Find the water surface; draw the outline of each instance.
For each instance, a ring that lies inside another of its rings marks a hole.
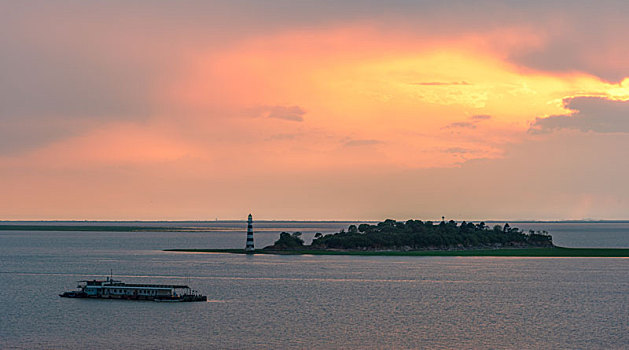
[[[397,257],[347,256],[288,256],[172,253],[161,249],[199,247],[232,248],[244,245],[244,224],[224,223],[214,232],[0,232],[0,348],[114,348],[185,348],[196,349],[219,348],[353,348],[357,349],[442,348],[557,348],[620,349],[629,347],[629,259],[605,258]],[[206,303],[169,303],[68,299],[57,297],[60,292],[73,288],[81,278],[103,278],[111,269],[119,280],[134,282],[188,284],[209,296]],[[279,223],[261,224],[255,238],[258,245],[271,244],[280,230],[301,231],[309,237],[316,232],[333,232],[347,223]],[[587,228],[579,227],[563,234],[574,247],[587,240]],[[615,246],[629,246],[622,233]],[[595,228],[591,232],[606,232],[608,228]],[[627,223],[618,232],[627,232]]]

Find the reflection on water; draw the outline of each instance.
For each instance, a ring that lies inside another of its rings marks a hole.
[[[191,348],[340,348],[373,349],[392,348],[627,348],[629,344],[628,328],[629,264],[628,259],[446,257],[292,256],[167,253],[159,249],[194,247],[238,247],[244,244],[244,232],[229,233],[171,232],[131,233],[109,232],[0,232],[0,348]],[[173,283],[189,284],[209,297],[208,303],[169,303],[68,299],[57,297],[60,292],[74,288],[78,279],[107,277],[111,268],[115,278],[130,282]],[[296,230],[314,232],[337,229],[310,225]],[[256,242],[272,241],[277,235],[265,237],[263,232]]]

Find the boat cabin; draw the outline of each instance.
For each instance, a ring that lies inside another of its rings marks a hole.
[[[145,299],[168,298],[176,298],[181,295],[191,294],[190,286],[184,285],[169,285],[147,284],[129,284],[108,278],[105,280],[89,280],[79,281],[79,287],[88,297],[105,298],[122,298]]]

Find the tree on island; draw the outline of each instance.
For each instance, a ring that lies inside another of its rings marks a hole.
[[[553,247],[552,238],[546,231],[530,231],[526,233],[507,224],[489,227],[483,222],[476,224],[464,221],[459,224],[453,220],[445,221],[435,224],[431,221],[411,220],[404,222],[388,219],[374,225],[366,224],[350,225],[347,230],[343,229],[337,233],[323,235],[317,233],[310,246],[304,246],[300,231],[293,234],[282,232],[278,241],[264,249],[275,250],[300,249],[304,248],[315,249],[374,250],[405,250],[446,249],[492,248],[507,247],[521,248],[528,247]]]
[[[279,239],[275,242],[273,246],[266,247],[265,249],[275,249],[279,250],[294,249],[304,248],[304,242],[301,237],[302,233],[300,232],[295,232],[291,234],[287,232],[282,232]]]

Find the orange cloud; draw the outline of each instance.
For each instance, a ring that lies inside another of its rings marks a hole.
[[[349,27],[334,29],[290,32],[248,40],[221,52],[202,51],[189,55],[188,69],[164,98],[193,115],[201,115],[198,122],[208,128],[223,117],[244,128],[255,127],[256,133],[272,138],[274,128],[279,127],[278,132],[288,132],[294,126],[282,125],[265,126],[263,122],[246,120],[248,111],[273,106],[293,106],[301,112],[295,119],[303,120],[300,130],[306,137],[280,143],[259,145],[269,156],[261,154],[272,165],[279,166],[294,153],[304,168],[314,163],[327,169],[350,163],[371,164],[376,153],[379,162],[398,167],[423,167],[450,166],[468,159],[500,156],[502,145],[523,137],[531,121],[540,116],[566,113],[562,100],[570,96],[603,95],[612,98],[629,98],[628,86],[608,83],[585,73],[561,74],[530,70],[505,61],[509,54],[526,46],[538,45],[544,38],[533,31],[519,28],[438,41],[427,37],[407,36],[402,33],[379,33],[366,27]],[[443,127],[464,121],[472,115],[492,115],[491,119],[469,132]],[[364,153],[350,152],[342,147],[345,138],[380,141]],[[294,146],[281,151],[283,157],[275,158],[275,147],[286,147],[286,142]],[[466,152],[442,151],[465,148]],[[316,161],[324,153],[326,162]],[[255,138],[248,130],[242,134]]]
[[[55,164],[144,164],[196,159],[204,165],[190,165],[202,172],[220,168],[225,177],[254,166],[259,173],[315,171],[384,165],[400,169],[452,166],[471,159],[500,157],[505,144],[522,139],[535,117],[567,114],[563,99],[575,96],[598,96],[618,100],[629,98],[629,79],[619,84],[611,84],[584,73],[561,74],[527,70],[506,61],[511,51],[538,44],[543,37],[528,29],[516,28],[443,40],[412,36],[396,32],[380,33],[365,26],[280,33],[251,39],[230,47],[187,52],[178,66],[178,79],[164,86],[153,102],[155,114],[142,123],[116,122],[55,144],[34,154]],[[492,116],[479,122],[471,117],[479,115]]]

